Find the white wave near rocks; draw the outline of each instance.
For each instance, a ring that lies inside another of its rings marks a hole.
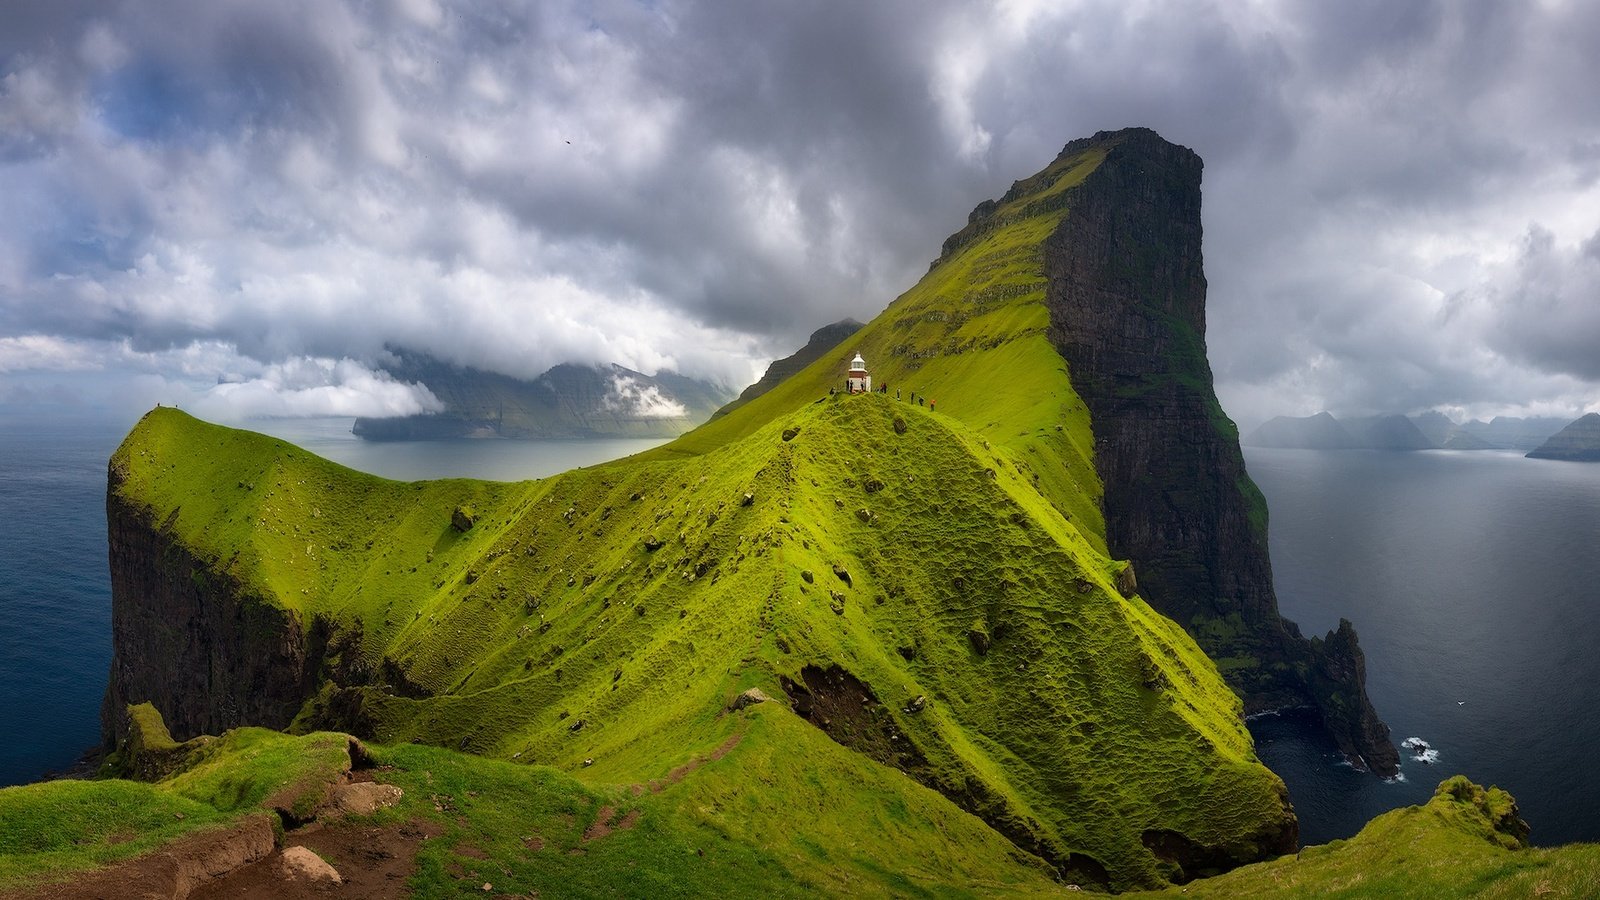
[[[1439,752],[1421,737],[1409,737],[1400,743],[1402,748],[1412,753],[1412,758],[1416,761],[1431,765],[1439,759]]]

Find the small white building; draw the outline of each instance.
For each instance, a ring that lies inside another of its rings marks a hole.
[[[847,391],[852,394],[871,392],[871,378],[867,371],[865,362],[859,351],[851,362],[847,377]]]

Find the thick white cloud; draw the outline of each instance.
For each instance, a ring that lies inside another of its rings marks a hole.
[[[277,415],[356,410],[376,415],[424,409],[432,397],[377,374],[396,348],[527,377],[559,362],[606,363],[747,383],[766,356],[790,352],[814,327],[849,314],[865,320],[912,283],[973,205],[1044,165],[1065,141],[1105,128],[1147,124],[1205,157],[1211,352],[1225,406],[1246,421],[1279,412],[1582,410],[1598,397],[1595,234],[1600,233],[1600,92],[1600,10],[1588,4],[1487,2],[1036,3],[891,2],[834,5],[590,2],[483,4],[437,0],[82,2],[23,0],[5,12],[0,52],[0,379],[71,370],[134,375],[135,400],[166,396]]]
[[[609,393],[602,399],[602,407],[623,415],[649,419],[683,417],[688,412],[683,405],[663,395],[655,385],[642,384],[635,378],[619,373],[612,376]]]
[[[222,383],[205,391],[187,405],[200,416],[221,421],[237,421],[251,418],[352,416],[357,417],[388,417],[442,411],[442,403],[423,386],[398,382],[384,374],[374,372],[351,360],[299,358],[271,365],[249,380]]]

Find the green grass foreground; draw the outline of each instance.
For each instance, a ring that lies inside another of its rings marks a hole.
[[[892,769],[868,768],[858,782],[831,784],[796,762],[790,744],[805,746],[814,728],[769,702],[727,715],[730,739],[716,752],[688,757],[665,778],[634,784],[590,783],[551,767],[514,764],[421,745],[368,746],[376,779],[406,791],[399,805],[360,821],[374,825],[431,824],[408,889],[421,898],[482,896],[485,882],[499,895],[685,897],[716,896],[1057,896],[1071,893],[1039,863],[933,792],[904,783]],[[69,878],[73,872],[133,857],[184,836],[310,797],[349,767],[348,736],[326,733],[298,736],[241,728],[212,741],[182,769],[152,784],[113,779],[57,782],[0,789],[0,892]],[[1431,802],[1375,818],[1357,837],[1160,892],[1194,897],[1589,897],[1600,891],[1600,847],[1525,848],[1512,827],[1516,809],[1506,793],[1477,787],[1459,776],[1445,781]],[[851,751],[827,741],[815,746],[820,769],[847,764]],[[331,857],[335,868],[361,862]]]

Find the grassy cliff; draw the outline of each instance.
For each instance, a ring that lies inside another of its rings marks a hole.
[[[406,485],[358,475],[265,437],[209,426],[170,409],[152,412],[117,454],[123,491],[151,502],[150,516],[242,590],[310,622],[323,617],[352,639],[326,667],[371,673],[370,684],[326,682],[304,707],[298,727],[342,724],[386,742],[415,740],[566,768],[595,783],[647,782],[734,736],[728,701],[747,686],[826,705],[835,699],[821,674],[838,667],[872,697],[836,737],[782,709],[766,713],[786,733],[769,739],[809,775],[770,807],[779,820],[867,776],[933,788],[1078,880],[1144,885],[1179,872],[1144,845],[1145,832],[1168,832],[1237,860],[1255,858],[1293,832],[1278,780],[1256,762],[1233,695],[1183,632],[1113,586],[1120,569],[1049,502],[1020,465],[942,417],[878,395],[815,401],[715,452],[686,459],[614,464],[520,485],[449,482]],[[470,508],[477,522],[463,533],[450,523],[456,508]],[[196,467],[161,463],[186,447]],[[769,738],[755,733],[740,740],[755,754]]]
[[[1127,888],[1229,867],[1294,847],[1295,827],[1281,782],[1255,759],[1236,698],[1192,639],[1138,598],[1125,563],[1107,557],[1089,416],[1047,334],[1040,244],[1068,214],[1071,192],[1105,157],[1096,147],[1059,158],[952,241],[929,275],[839,348],[750,402],[646,456],[522,484],[390,482],[346,470],[267,437],[208,426],[174,410],[156,409],[137,426],[112,461],[115,503],[193,558],[187,581],[213,579],[226,594],[281,611],[302,645],[308,694],[292,728],[339,727],[384,741],[416,741],[564,768],[595,784],[649,781],[732,737],[729,699],[750,686],[790,700],[809,723],[782,709],[740,742],[751,754],[781,750],[809,774],[776,799],[772,814],[784,820],[869,776],[930,788],[1069,880]],[[888,394],[829,396],[843,369],[832,355],[860,352]],[[838,822],[858,845],[881,838]]]

